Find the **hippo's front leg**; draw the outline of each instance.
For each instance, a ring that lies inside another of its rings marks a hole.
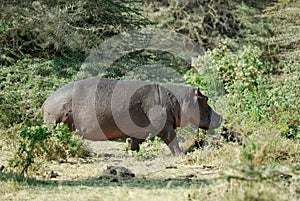
[[[162,131],[157,135],[159,137],[167,144],[171,151],[173,155],[178,156],[182,155],[185,153],[180,149],[177,138],[176,137],[176,133],[172,125],[166,125]]]

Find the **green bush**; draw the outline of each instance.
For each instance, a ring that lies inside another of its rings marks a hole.
[[[149,0],[144,9],[145,9],[151,20],[155,22],[157,27],[172,30],[186,35],[206,49],[213,48],[217,45],[220,40],[227,37],[232,38],[238,36],[242,24],[239,20],[234,10],[236,10],[236,3],[234,3],[229,0],[216,1],[200,0],[191,0],[187,1],[179,0],[171,0],[163,1]]]
[[[299,35],[300,29],[300,22],[299,18],[300,6],[300,1],[288,0],[280,0],[273,3],[273,4],[266,8],[264,12],[264,16],[268,16],[272,20],[273,28],[273,32],[270,37],[266,38],[265,42],[268,47],[268,53],[272,55],[273,60],[278,61],[286,60],[295,61],[300,61],[300,53],[299,55],[300,47],[300,39]]]
[[[43,58],[50,58],[67,54],[71,51],[76,51],[85,53],[89,53],[90,49],[96,47],[106,38],[119,33],[127,29],[138,28],[149,23],[147,19],[141,15],[137,6],[142,3],[130,0],[95,0],[79,1],[75,0],[67,1],[52,1],[44,0],[34,1],[28,0],[16,1],[4,0],[0,7],[0,42],[3,48],[0,49],[0,62],[4,64],[12,64],[17,60],[34,57]]]
[[[56,125],[54,124],[52,125],[50,131],[45,125],[39,126],[26,127],[21,131],[19,132],[18,141],[18,149],[13,159],[10,160],[10,166],[16,170],[21,172],[21,174],[28,173],[28,171],[34,172],[40,165],[38,161],[51,160],[67,159],[69,157],[81,157],[86,156],[87,150],[77,132],[70,132],[68,126],[61,123]]]
[[[263,60],[263,50],[253,45],[238,46],[230,40],[225,40],[219,47],[209,51],[205,57],[205,63],[202,56],[195,61],[195,70],[187,72],[186,77],[188,83],[205,89],[211,91],[208,87],[214,85],[208,80],[218,80],[212,76],[217,75],[218,79],[223,83],[226,95],[222,97],[223,104],[222,107],[226,107],[226,117],[231,118],[231,122],[235,122],[239,124],[250,125],[250,121],[263,123],[270,122],[274,124],[285,125],[279,129],[283,135],[293,138],[298,138],[299,134],[299,128],[300,95],[298,90],[300,83],[300,71],[296,63],[284,63],[284,69],[279,73],[273,70],[276,68],[268,62]],[[202,70],[204,62],[206,66],[206,70]]]
[[[60,72],[55,68],[57,67],[54,60],[30,60],[26,59],[16,63],[14,66],[1,66],[0,77],[0,127],[6,128],[6,129],[16,124],[23,124],[29,126],[39,124],[41,123],[41,107],[48,95],[49,95],[59,87],[71,80],[70,78],[66,78],[61,75],[56,75],[55,72]]]
[[[270,65],[262,60],[262,56],[263,52],[260,48],[252,45],[245,45],[241,47],[237,47],[231,40],[225,40],[219,45],[220,46],[207,53],[212,57],[211,63],[217,71],[219,77],[224,83],[225,90],[229,90],[229,93],[236,90],[243,90],[247,89],[251,90],[255,90],[259,84],[262,84],[262,79],[265,74],[269,74],[272,69]]]
[[[140,145],[140,149],[139,152],[133,151],[131,151],[132,155],[138,160],[151,160],[156,159],[154,158],[158,156],[157,155],[162,153],[163,151],[163,147],[164,145],[162,141],[159,137],[155,136],[156,137],[149,137]]]

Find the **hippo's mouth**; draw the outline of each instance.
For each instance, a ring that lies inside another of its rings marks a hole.
[[[213,112],[212,115],[209,115],[210,123],[208,129],[208,130],[215,129],[219,127],[220,127],[220,126],[222,122],[222,116],[218,114]]]
[[[222,116],[219,121],[213,121],[211,122],[209,127],[208,130],[215,129],[219,127],[220,127],[220,126],[222,122]]]
[[[219,127],[220,127],[220,126],[222,122],[222,116],[213,111],[210,107],[208,107],[208,111],[209,111],[206,123],[198,126],[200,127],[198,128],[201,128],[205,130],[210,130],[215,129]]]

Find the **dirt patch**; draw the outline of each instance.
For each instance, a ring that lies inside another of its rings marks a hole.
[[[86,141],[86,142],[95,156],[93,158],[79,161],[72,161],[72,159],[66,162],[53,162],[44,166],[46,173],[44,173],[43,178],[53,180],[60,182],[71,181],[76,181],[90,179],[95,180],[94,183],[98,183],[100,179],[109,186],[109,182],[115,182],[124,181],[128,183],[127,179],[131,179],[129,183],[135,183],[131,185],[141,184],[146,186],[159,185],[167,186],[169,182],[173,183],[183,184],[202,183],[216,175],[219,171],[217,167],[210,167],[209,165],[193,166],[186,165],[182,163],[185,156],[181,157],[174,157],[166,145],[164,152],[159,154],[151,160],[142,160],[135,157],[124,149],[125,143],[119,142],[96,142]],[[52,178],[49,178],[49,174],[53,174],[53,172],[58,175]],[[130,178],[126,178],[126,175],[130,175]]]
[[[97,163],[102,166],[119,166],[127,168],[131,171],[138,177],[143,177],[163,171],[166,171],[170,167],[175,167],[179,166],[178,161],[181,158],[172,156],[171,152],[170,152],[166,146],[163,153],[156,157],[150,160],[139,160],[133,156],[130,152],[126,152],[124,149],[124,143],[112,142],[109,141],[105,142],[95,142],[87,141],[92,150],[97,156]]]

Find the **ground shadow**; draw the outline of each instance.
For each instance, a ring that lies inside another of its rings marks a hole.
[[[0,175],[0,180],[5,182],[12,181],[31,186],[41,187],[72,186],[102,187],[112,186],[125,186],[131,188],[154,189],[159,188],[163,188],[167,187],[170,188],[174,188],[178,187],[183,188],[198,187],[211,184],[214,182],[214,179],[185,178],[166,178],[158,179],[139,177],[131,177],[127,176],[123,177],[110,174],[105,174],[98,177],[93,177],[81,180],[49,180],[51,179],[46,180],[29,177],[25,177],[11,172],[7,173],[3,172]]]

